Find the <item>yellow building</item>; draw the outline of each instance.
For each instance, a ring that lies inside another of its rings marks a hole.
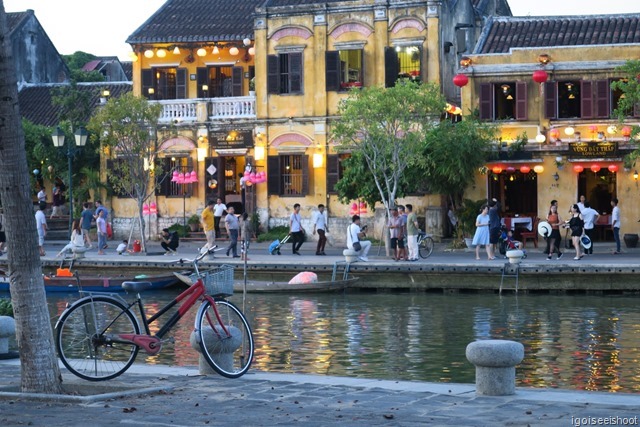
[[[618,68],[630,58],[637,58],[640,53],[640,40],[625,29],[640,23],[640,15],[621,16],[535,17],[493,17],[487,23],[473,52],[462,60],[459,72],[468,78],[468,83],[461,88],[461,105],[465,113],[478,110],[481,118],[500,124],[500,143],[504,146],[498,157],[477,174],[474,187],[469,189],[466,197],[476,199],[495,197],[502,201],[504,216],[532,219],[526,226],[534,225],[535,218],[546,218],[551,200],[558,200],[560,215],[568,219],[568,208],[583,196],[602,217],[596,231],[600,238],[612,239],[609,230],[612,198],[619,198],[622,215],[621,233],[638,233],[640,229],[639,189],[637,168],[623,163],[624,156],[638,147],[637,143],[629,138],[631,128],[638,125],[638,116],[628,117],[620,124],[613,112],[622,93],[611,88],[611,83],[624,77]],[[508,147],[523,136],[527,144]],[[466,79],[458,77],[461,85]]]

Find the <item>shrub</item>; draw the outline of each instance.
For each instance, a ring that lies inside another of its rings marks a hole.
[[[0,298],[0,316],[9,316],[13,317],[13,308],[11,302],[11,300],[7,298]]]

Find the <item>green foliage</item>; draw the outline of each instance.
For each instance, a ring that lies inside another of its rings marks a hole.
[[[613,113],[622,121],[628,117],[633,116],[634,106],[640,104],[640,82],[638,78],[640,75],[640,60],[630,60],[616,70],[623,72],[626,78],[612,82],[611,86],[613,90],[618,90],[623,92],[625,96],[620,98],[616,107]]]
[[[11,301],[9,298],[0,298],[0,316],[8,316],[13,317],[13,309]]]
[[[445,103],[437,86],[432,84],[423,84],[407,81],[399,83],[392,88],[368,87],[350,92],[348,98],[339,107],[339,117],[334,125],[332,137],[339,144],[338,149],[352,152],[352,159],[346,161],[357,170],[351,171],[343,167],[346,172],[337,187],[341,200],[365,199],[371,207],[376,201],[380,201],[387,207],[394,204],[397,196],[404,193],[407,185],[406,177],[413,166],[418,165],[426,134],[437,124]]]
[[[289,232],[289,227],[285,226],[277,226],[279,227],[274,227],[267,231],[257,236],[257,242],[271,242],[277,239],[279,240],[284,238]]]
[[[190,229],[188,226],[176,223],[175,223],[169,227],[168,228],[170,232],[177,232],[177,233],[180,238],[187,237],[189,236]]]
[[[487,203],[487,199],[476,200],[476,201],[469,199],[464,199],[462,206],[457,212],[458,224],[458,231],[464,235],[458,237],[470,237],[474,235],[476,219],[480,211],[482,206]]]
[[[253,212],[250,216],[249,219],[251,223],[252,229],[255,236],[258,237],[260,234],[260,218],[257,212]]]
[[[72,71],[77,70],[81,70],[85,64],[98,58],[95,55],[88,53],[80,51],[76,51],[76,52],[70,55],[61,55],[68,68]]]
[[[80,174],[82,179],[79,185],[74,187],[74,199],[81,203],[92,199],[91,194],[97,199],[101,189],[106,189],[109,187],[101,181],[99,169],[96,169],[88,167],[82,167],[80,170]]]
[[[189,223],[187,224],[199,224],[200,222],[200,217],[196,214],[194,214],[190,216],[187,222]]]
[[[105,76],[97,71],[88,71],[90,72],[79,70],[71,70],[71,80],[75,82],[101,82],[105,81]]]

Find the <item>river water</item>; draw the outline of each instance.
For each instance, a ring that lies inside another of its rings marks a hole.
[[[640,393],[640,296],[562,295],[524,295],[413,293],[348,293],[287,296],[247,294],[245,311],[253,330],[256,346],[254,368],[264,371],[419,381],[474,383],[474,368],[465,358],[466,344],[478,339],[508,339],[521,342],[525,347],[525,360],[517,369],[517,386]],[[197,353],[190,348],[189,339],[196,310],[192,309],[171,332],[176,343],[166,343],[160,355],[148,356],[141,351],[137,359],[150,364],[197,365]],[[147,311],[150,315],[175,296],[178,290],[145,293]],[[53,320],[57,319],[67,302],[78,298],[77,294],[65,295],[49,294],[48,299]],[[230,299],[242,308],[242,297],[237,295]]]

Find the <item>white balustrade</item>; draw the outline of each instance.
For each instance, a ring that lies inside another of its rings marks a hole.
[[[195,99],[191,100],[187,99],[182,99],[180,100],[167,100],[155,101],[163,107],[159,120],[160,123],[183,122],[195,122],[197,118],[197,114],[196,113],[199,100]]]
[[[211,99],[211,107],[210,119],[213,120],[217,119],[240,118],[256,118],[255,103],[255,96],[246,96],[244,97],[233,97],[217,98]]]
[[[255,101],[255,96],[245,96],[243,97],[232,97],[201,99],[191,99],[171,100],[149,101],[163,106],[159,121],[161,123],[184,122],[198,122],[197,116],[198,104],[203,103],[208,103],[210,113],[209,120],[223,119],[244,118],[256,118]]]

